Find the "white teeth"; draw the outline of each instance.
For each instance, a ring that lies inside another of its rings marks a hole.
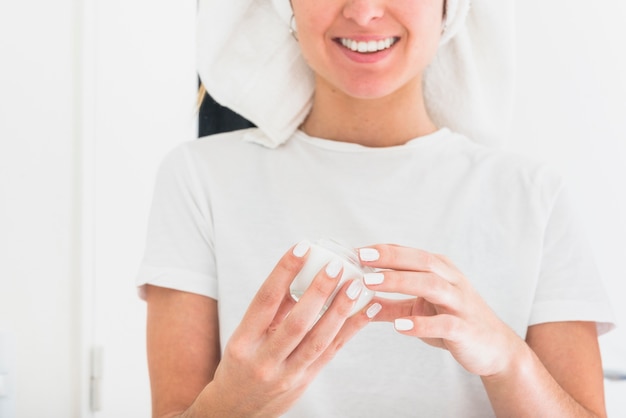
[[[340,41],[343,46],[355,52],[364,53],[371,53],[381,51],[390,48],[398,40],[394,37],[390,37],[381,40],[375,41],[357,41],[346,38],[340,38]]]

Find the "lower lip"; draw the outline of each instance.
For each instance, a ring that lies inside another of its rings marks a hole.
[[[377,52],[369,53],[361,53],[353,51],[347,48],[340,44],[337,44],[338,47],[345,56],[352,61],[357,63],[364,64],[372,64],[377,63],[385,59],[393,50],[397,43],[386,49]]]

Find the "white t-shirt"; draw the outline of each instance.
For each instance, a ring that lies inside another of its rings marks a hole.
[[[260,131],[252,129],[203,138],[178,147],[166,157],[159,172],[149,226],[146,252],[137,280],[138,285],[151,284],[201,294],[218,300],[221,341],[225,345],[259,287],[282,254],[301,239],[333,238],[355,247],[378,243],[395,243],[446,255],[456,264],[501,319],[523,338],[529,325],[547,322],[576,320],[597,322],[600,333],[610,329],[612,317],[606,296],[560,178],[540,164],[515,155],[477,145],[445,128],[401,146],[374,148],[310,137],[299,131],[284,145],[274,150],[253,143]],[[372,323],[351,340],[320,374],[287,416],[294,417],[483,417],[494,415],[479,377],[469,374],[444,350],[433,348],[416,339],[397,334],[390,323]]]

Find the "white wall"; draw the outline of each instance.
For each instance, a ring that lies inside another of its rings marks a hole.
[[[623,265],[626,255],[626,59],[622,52],[625,35],[626,5],[621,0],[571,1],[566,3],[537,0],[524,0],[517,3],[518,31],[518,105],[511,147],[547,161],[565,175],[572,187],[594,251],[598,266],[612,300],[619,328],[600,339],[606,368],[626,370],[626,275]],[[626,416],[626,382],[606,382],[609,416]]]
[[[91,235],[84,243],[91,254],[94,317],[91,343],[103,347],[102,401],[100,410],[93,416],[100,418],[150,417],[150,401],[145,348],[145,304],[137,296],[133,281],[144,250],[147,219],[157,166],[165,154],[180,142],[197,137],[197,123],[195,112],[197,81],[195,73],[195,1],[113,0],[94,1],[93,42],[89,46],[97,65],[88,77],[92,83],[93,117],[91,128],[86,129],[84,140],[90,149],[86,151],[85,158],[90,161],[84,168],[88,177],[94,200],[89,214],[93,228]],[[88,207],[91,200],[85,196]]]
[[[102,408],[94,417],[147,417],[149,413],[143,337],[143,305],[135,298],[132,280],[140,256],[154,171],[164,151],[190,135],[191,111],[188,105],[195,81],[191,70],[194,2],[63,0],[52,2],[0,2],[0,260],[0,335],[9,335],[15,344],[14,379],[16,417],[87,417],[88,349],[93,344],[104,346]],[[619,320],[626,321],[622,260],[626,259],[625,141],[626,62],[620,55],[620,41],[626,38],[626,9],[620,0],[572,1],[565,8],[561,3],[526,0],[518,2],[520,33],[519,67],[521,84],[518,115],[511,147],[551,162],[571,180]],[[626,340],[624,328],[602,339],[606,364],[626,369]],[[626,416],[624,383],[607,384],[609,409],[613,416]],[[570,30],[554,31],[561,23]]]
[[[80,315],[76,298],[78,257],[77,244],[76,155],[77,143],[74,114],[75,43],[73,13],[74,5],[71,0],[46,1],[36,0],[30,2],[0,1],[0,181],[0,333],[12,341],[14,358],[6,360],[14,367],[9,380],[12,397],[0,400],[0,405],[14,407],[19,417],[41,417],[64,418],[76,416],[78,401],[76,383],[79,369],[75,359],[78,354],[78,336],[76,332]],[[9,409],[0,410],[0,414],[9,415]]]

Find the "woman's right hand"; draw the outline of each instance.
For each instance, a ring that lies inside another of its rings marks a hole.
[[[307,242],[301,242],[283,256],[255,296],[240,324],[227,344],[213,380],[203,391],[185,416],[213,416],[226,417],[279,416],[288,410],[299,397],[320,370],[351,337],[367,324],[379,309],[380,305],[375,304],[348,318],[351,309],[361,290],[361,279],[346,282],[322,317],[318,317],[326,301],[338,284],[342,273],[340,263],[330,263],[317,274],[311,285],[296,304],[289,294],[289,286],[305,262],[309,247]]]

